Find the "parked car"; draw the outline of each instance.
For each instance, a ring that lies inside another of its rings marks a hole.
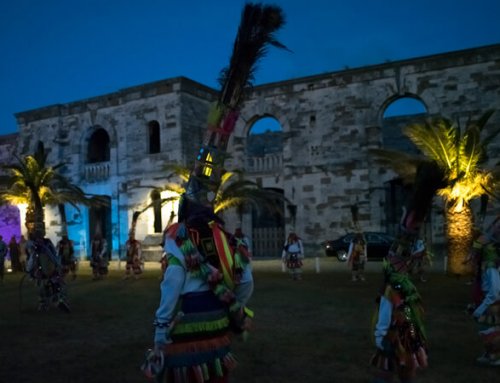
[[[364,235],[367,242],[367,254],[368,260],[382,260],[387,254],[390,247],[394,240],[394,237],[385,233],[379,232],[364,232]],[[345,262],[347,260],[347,256],[350,244],[356,233],[348,233],[334,240],[328,240],[323,243],[326,256],[333,256],[337,257],[339,261]]]

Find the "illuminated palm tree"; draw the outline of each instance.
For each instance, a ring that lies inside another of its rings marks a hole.
[[[468,121],[463,131],[459,125],[445,118],[434,118],[422,123],[408,125],[403,131],[422,153],[424,157],[390,150],[373,150],[372,152],[380,162],[389,166],[404,179],[408,179],[414,175],[418,164],[425,160],[434,160],[445,173],[446,186],[438,190],[437,194],[443,197],[445,204],[446,234],[448,249],[448,269],[451,274],[462,275],[469,272],[468,267],[464,262],[469,252],[472,240],[474,221],[470,201],[489,193],[494,193],[498,180],[493,171],[486,168],[488,144],[500,133],[500,126],[494,128],[487,136],[483,130],[494,111],[489,111],[476,121]]]
[[[77,204],[91,205],[102,203],[99,199],[86,194],[77,186],[73,184],[65,177],[58,172],[65,164],[61,163],[51,167],[47,163],[47,152],[45,152],[43,144],[39,143],[34,154],[20,158],[16,156],[17,163],[10,165],[2,166],[10,175],[2,177],[1,182],[4,187],[0,192],[0,203],[21,204],[27,204],[26,217],[25,221],[28,234],[43,238],[45,234],[44,209],[45,205],[59,205],[60,211],[64,212],[63,205],[68,203],[78,208]],[[65,214],[61,213],[62,225],[65,225],[64,218]]]
[[[235,171],[231,172],[225,172],[221,177],[221,182],[214,199],[213,206],[215,213],[221,213],[232,208],[237,208],[241,219],[242,210],[244,206],[251,206],[259,213],[265,210],[279,214],[283,213],[281,207],[286,200],[282,194],[273,190],[262,188],[256,183],[252,181],[244,179],[244,174],[240,171]],[[156,189],[160,191],[169,191],[174,193],[174,196],[162,199],[158,202],[155,201],[144,208],[138,214],[142,213],[157,203],[163,204],[179,200],[182,194],[186,191],[186,187],[191,171],[191,167],[187,167],[175,164],[168,164],[165,169],[172,172],[167,176],[169,182],[161,187]],[[138,215],[134,216],[137,220]]]

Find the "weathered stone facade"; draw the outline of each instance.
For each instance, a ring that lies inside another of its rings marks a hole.
[[[293,226],[313,251],[322,240],[344,233],[351,225],[351,205],[358,204],[361,226],[366,230],[385,231],[390,223],[387,219],[386,183],[395,177],[393,173],[375,164],[367,149],[383,147],[385,141],[398,135],[397,124],[383,118],[386,107],[400,97],[414,97],[426,106],[428,116],[442,115],[463,121],[470,116],[476,117],[488,109],[500,109],[500,45],[472,49],[330,73],[257,86],[248,96],[229,146],[231,157],[226,167],[245,169],[248,177],[257,180],[262,186],[282,190],[291,203],[285,210],[287,227]],[[18,154],[32,152],[38,140],[51,149],[49,159],[51,163],[67,161],[65,174],[89,193],[109,196],[111,203],[108,232],[116,255],[125,241],[133,211],[140,210],[150,203],[152,187],[160,187],[165,182],[163,165],[168,162],[188,163],[194,157],[204,131],[208,108],[217,91],[182,77],[121,90],[115,93],[94,98],[16,114],[19,127]],[[282,128],[282,152],[247,152],[248,134],[256,120],[269,116],[278,120]],[[83,209],[81,213],[73,211],[72,235],[83,238],[82,246],[89,242],[90,214]],[[109,136],[109,158],[95,162],[88,153],[94,151],[96,132]],[[139,220],[136,237],[143,239],[154,232],[152,216],[144,213]],[[151,153],[150,143],[152,121],[159,126],[160,149],[158,153]],[[246,215],[243,220],[244,230],[251,234],[252,228],[251,216]],[[162,209],[162,222],[167,222],[170,211],[175,205]],[[500,111],[490,120],[489,127],[500,124]],[[50,221],[51,235],[56,235],[58,219]],[[438,238],[440,221],[433,221],[435,226],[433,236]],[[500,148],[496,142],[495,157]],[[228,215],[228,222],[235,221]]]

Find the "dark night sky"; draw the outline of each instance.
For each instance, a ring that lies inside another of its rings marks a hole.
[[[220,70],[227,65],[244,0],[17,0],[0,2],[0,135],[17,131],[14,113],[60,103],[65,103],[113,92],[128,87],[178,76],[185,76],[209,86],[217,87],[216,81]],[[256,74],[256,84],[271,82],[397,60],[492,44],[500,43],[500,0],[382,0],[378,1],[368,0],[275,0],[270,3],[282,6],[288,22],[278,34],[279,39],[294,52],[273,50],[262,60]]]

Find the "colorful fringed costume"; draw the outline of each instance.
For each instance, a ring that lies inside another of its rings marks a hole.
[[[94,280],[99,280],[104,278],[108,273],[109,258],[108,253],[108,245],[106,239],[102,237],[102,235],[98,234],[92,239],[91,246],[91,254],[90,265],[92,269],[93,277]]]
[[[367,260],[367,250],[366,241],[362,233],[357,233],[351,242],[349,246],[347,258],[348,258],[348,264],[351,268],[351,276],[353,282],[359,280],[364,281],[365,279],[364,272],[365,264]]]
[[[157,377],[158,382],[194,382],[199,383],[217,381],[213,379],[225,379],[227,372],[234,368],[236,363],[230,351],[232,332],[240,333],[244,331],[249,311],[245,310],[245,306],[253,291],[253,281],[249,259],[245,258],[244,251],[236,251],[229,245],[230,239],[222,229],[219,223],[215,221],[205,225],[199,223],[195,225],[175,224],[171,226],[165,239],[164,249],[168,259],[168,265],[161,286],[162,299],[156,314],[155,344],[160,345],[165,357],[164,369]],[[214,261],[215,256],[221,261]],[[218,262],[220,267],[214,267]]]
[[[55,248],[49,238],[37,237],[27,241],[27,250],[29,257],[27,268],[27,272],[30,278],[34,281],[38,288],[39,294],[39,304],[38,309],[41,311],[49,310],[50,306],[56,306],[62,310],[68,312],[70,311],[66,298],[66,286],[64,280],[62,267]]]
[[[249,252],[243,241],[236,238],[232,241],[223,228],[223,223],[214,212],[214,205],[225,170],[223,166],[227,154],[226,150],[230,136],[236,126],[244,96],[253,78],[256,63],[269,45],[284,48],[273,35],[285,23],[280,7],[247,3],[244,7],[229,66],[222,71],[220,81],[222,87],[218,98],[210,110],[207,121],[208,126],[201,146],[195,158],[195,163],[179,205],[178,223],[170,226],[165,236],[164,250],[168,258],[168,264],[161,285],[161,299],[159,308],[156,312],[155,349],[149,353],[142,367],[147,376],[156,378],[158,382],[181,383],[227,382],[228,372],[236,365],[230,350],[231,332],[243,332],[247,327],[250,313],[245,306],[253,291],[253,280],[251,272]]]
[[[403,379],[410,379],[414,377],[416,369],[427,366],[426,338],[422,319],[423,313],[419,294],[406,273],[395,272],[390,264],[386,264],[385,288],[383,293],[378,299],[378,307],[374,332],[375,340],[377,349],[371,361],[372,365],[383,371],[391,374],[395,372]]]
[[[69,239],[67,235],[63,235],[61,239],[57,244],[57,254],[59,258],[61,263],[64,276],[71,273],[72,279],[76,279],[77,262],[74,255],[74,249],[73,242]]]
[[[143,266],[141,243],[131,234],[126,242],[126,269],[124,278],[127,279],[131,274],[137,279],[142,272],[142,264]]]
[[[488,235],[483,235],[474,241],[472,251],[474,260],[476,264],[476,273],[475,280],[473,284],[474,288],[473,296],[474,300],[474,310],[471,314],[478,323],[479,331],[479,335],[484,345],[485,353],[477,359],[478,362],[496,366],[500,366],[500,277],[498,267],[500,259],[499,255],[500,241],[500,219],[492,224],[492,232]]]
[[[409,209],[404,211],[401,222],[400,231],[392,244],[384,263],[384,283],[381,295],[378,299],[378,305],[376,315],[374,319],[374,332],[376,351],[371,359],[371,365],[375,367],[373,383],[383,383],[392,382],[394,373],[398,376],[401,382],[408,383],[412,381],[416,375],[417,369],[427,367],[427,357],[426,336],[423,321],[423,310],[420,297],[416,288],[407,275],[412,268],[413,259],[412,254],[419,236],[421,227],[436,191],[444,185],[443,178],[443,171],[433,162],[423,162],[417,168],[412,195],[408,203]]]
[[[291,277],[295,280],[300,280],[302,277],[302,268],[303,264],[302,260],[304,257],[304,251],[302,241],[295,232],[291,232],[288,237],[284,245],[282,253],[282,259],[286,266]]]

